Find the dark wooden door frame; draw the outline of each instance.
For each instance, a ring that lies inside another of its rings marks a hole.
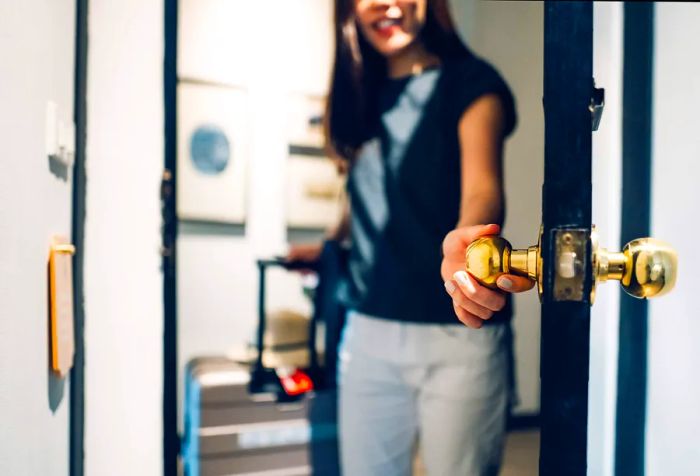
[[[84,305],[84,263],[86,192],[86,181],[85,160],[87,124],[87,60],[88,38],[88,0],[76,0],[76,29],[75,52],[74,90],[75,156],[73,171],[72,212],[71,236],[76,249],[73,259],[74,281],[73,295],[74,303],[74,336],[75,346],[74,365],[70,373],[69,430],[69,476],[84,476],[84,425],[85,403],[85,360],[84,327],[85,320]]]
[[[177,292],[176,269],[178,221],[177,216],[176,192],[177,162],[176,152],[177,136],[177,70],[178,0],[165,0],[164,5],[164,128],[165,146],[164,169],[161,191],[162,219],[162,253],[164,316],[163,345],[163,475],[168,476],[177,474],[180,440],[177,428],[177,381],[178,377],[177,360]]]
[[[650,235],[652,118],[654,29],[654,4],[646,2],[626,2],[624,8],[622,162],[622,183],[621,246],[636,238]],[[621,476],[642,476],[645,472],[645,433],[646,427],[648,315],[647,301],[632,298],[620,289],[620,308],[615,451],[615,474]]]
[[[591,284],[590,260],[586,260],[588,277],[583,302],[555,302],[551,293],[554,274],[553,231],[562,228],[584,229],[589,234],[591,221],[591,141],[589,103],[592,84],[592,4],[581,2],[549,2],[545,6],[545,184],[543,190],[543,255],[546,261],[544,295],[542,312],[541,382],[542,386],[540,475],[585,475],[587,470],[587,418],[590,320],[588,292]],[[651,150],[653,83],[654,3],[641,2],[624,4],[623,133],[621,247],[632,239],[650,235]],[[615,475],[644,476],[648,346],[647,303],[630,297],[621,290],[615,454]]]
[[[585,278],[582,301],[557,301],[552,293],[555,276],[554,234],[561,229],[579,229],[589,236],[591,229],[591,115],[589,108],[592,90],[593,32],[592,2],[564,2],[546,1],[544,23],[544,104],[545,126],[545,166],[542,213],[543,225],[542,250],[544,262],[544,293],[542,302],[541,375],[541,427],[540,474],[548,476],[585,476],[587,467],[587,435],[591,267],[590,260],[583,260]],[[590,255],[590,240],[586,240],[586,255]]]

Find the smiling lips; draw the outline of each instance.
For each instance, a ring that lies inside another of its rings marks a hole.
[[[372,24],[375,31],[381,36],[387,38],[392,36],[397,30],[401,29],[401,18],[384,18]]]

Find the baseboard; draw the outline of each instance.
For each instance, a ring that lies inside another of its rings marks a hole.
[[[540,413],[523,413],[521,414],[510,415],[508,420],[507,427],[508,431],[515,431],[533,429],[538,429],[540,426]]]

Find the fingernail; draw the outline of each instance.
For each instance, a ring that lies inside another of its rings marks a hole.
[[[459,271],[455,273],[453,277],[460,283],[465,286],[469,285],[469,282],[465,271]]]
[[[513,283],[510,279],[504,277],[500,278],[499,278],[497,282],[498,286],[504,289],[509,290],[513,287]]]
[[[477,291],[472,281],[468,277],[466,271],[459,271],[455,273],[454,278],[465,288],[466,288],[469,293],[473,293]]]
[[[454,284],[451,280],[447,280],[449,281],[445,281],[444,285],[448,293],[451,294],[456,290],[456,286]]]

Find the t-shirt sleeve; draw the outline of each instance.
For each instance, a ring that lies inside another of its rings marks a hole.
[[[505,122],[504,131],[504,137],[510,135],[516,127],[517,117],[515,101],[509,87],[495,68],[486,62],[478,58],[472,58],[462,62],[456,66],[451,87],[450,102],[455,108],[454,112],[457,118],[461,118],[465,111],[479,98],[488,94],[495,94],[500,98],[504,111]]]

